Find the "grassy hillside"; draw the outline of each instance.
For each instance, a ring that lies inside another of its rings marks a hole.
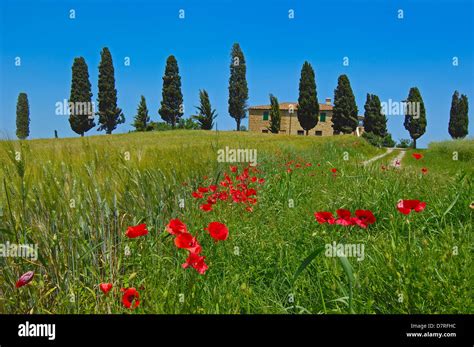
[[[403,160],[401,169],[387,168],[395,153],[365,167],[361,162],[384,152],[353,136],[321,137],[295,137],[228,132],[172,131],[63,139],[1,142],[0,159],[2,166],[0,242],[38,244],[39,259],[0,258],[0,312],[67,313],[439,313],[472,312],[471,278],[472,220],[472,166],[473,140],[435,144],[422,152],[423,158],[415,161],[410,150]],[[236,165],[240,174],[248,164],[218,163],[217,151],[226,147],[256,149],[258,154],[258,172],[252,173],[266,181],[255,185],[257,201],[250,213],[241,203],[217,203],[212,211],[206,212],[199,208],[203,202],[190,195],[199,188],[221,183],[230,165]],[[165,227],[172,218],[181,218],[193,235],[197,233],[209,268],[204,275],[181,267],[187,253],[176,248]],[[335,211],[339,208],[372,210],[377,220],[366,229],[316,223],[315,211]],[[321,247],[334,243],[365,245],[363,261],[353,257],[327,257]],[[132,311],[121,306],[121,287],[136,287],[140,293],[140,306]],[[215,243],[203,229],[212,221],[224,222],[229,229],[229,239]],[[403,215],[395,208],[400,199],[418,199],[428,203],[425,211]],[[125,236],[126,227],[146,222],[150,234],[131,240]],[[27,271],[35,271],[34,280],[26,287],[14,288],[18,277]],[[115,288],[105,297],[97,287],[102,282],[112,282]],[[312,253],[315,258],[294,278],[300,266]],[[456,161],[448,159],[456,149],[459,155]]]

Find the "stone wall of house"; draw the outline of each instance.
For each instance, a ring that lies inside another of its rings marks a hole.
[[[291,135],[297,135],[303,131],[298,121],[296,111],[294,111],[291,115],[288,110],[280,110],[281,116],[280,133],[289,134],[291,129]],[[263,120],[263,112],[269,112],[269,110],[257,109],[249,109],[249,131],[257,132],[261,133],[266,131],[270,124],[269,120]],[[331,122],[332,115],[332,111],[323,111],[326,115],[326,121],[324,122],[318,121],[317,126],[309,131],[309,135],[326,136],[333,136],[332,121]]]

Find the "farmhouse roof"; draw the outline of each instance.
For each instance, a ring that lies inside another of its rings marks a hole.
[[[280,110],[289,110],[291,106],[292,106],[295,111],[296,111],[298,107],[298,103],[296,102],[281,102],[283,103],[279,103],[279,106]],[[257,105],[255,106],[250,106],[249,109],[260,110],[270,110],[271,106],[272,105]],[[333,109],[333,105],[323,104],[320,103],[319,106],[320,107],[320,111],[332,111]]]

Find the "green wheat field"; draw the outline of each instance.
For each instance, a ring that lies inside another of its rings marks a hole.
[[[433,143],[425,150],[408,150],[398,169],[390,166],[398,150],[365,166],[361,162],[385,152],[354,136],[311,137],[225,132],[175,130],[170,131],[58,139],[0,142],[1,183],[0,192],[0,243],[36,244],[39,258],[0,257],[0,313],[23,313],[202,314],[348,314],[473,313],[472,223],[474,140],[464,140]],[[219,183],[232,164],[242,170],[247,163],[218,163],[217,151],[226,147],[257,149],[259,177],[266,179],[258,191],[258,201],[250,212],[238,204],[226,203],[206,213],[191,195],[199,187]],[[187,255],[176,248],[165,226],[173,217],[182,220],[193,234],[198,234],[209,268],[204,275],[181,267]],[[318,211],[335,211],[342,208],[371,210],[377,221],[366,229],[318,223],[313,214]],[[364,258],[325,256],[324,246],[333,243],[364,244]],[[230,231],[228,239],[216,244],[202,229],[213,221],[225,223]],[[122,306],[120,288],[136,287],[140,294],[140,305],[133,311]],[[403,215],[396,208],[399,199],[416,199],[427,203],[422,212]],[[125,236],[126,228],[145,222],[150,234],[131,240]],[[33,282],[20,288],[14,287],[18,278],[27,271],[35,271]],[[105,296],[99,289],[99,283],[111,282],[114,288]],[[412,155],[416,151],[424,156],[417,161]]]

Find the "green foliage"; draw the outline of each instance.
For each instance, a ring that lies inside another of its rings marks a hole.
[[[0,313],[62,314],[286,314],[290,313],[337,314],[352,312],[359,314],[441,314],[470,313],[473,307],[472,284],[467,275],[472,271],[472,211],[469,207],[472,200],[472,155],[474,142],[468,139],[431,144],[418,162],[407,153],[399,170],[380,170],[394,158],[385,157],[362,168],[361,162],[384,152],[353,136],[305,137],[269,136],[247,133],[174,130],[159,133],[147,132],[80,138],[31,140],[27,142],[0,141],[0,172],[6,183],[0,185],[0,200],[4,213],[0,220],[0,245],[19,237],[19,243],[38,244],[39,258],[35,261],[19,257],[0,257]],[[191,193],[199,187],[220,182],[229,164],[216,162],[216,149],[227,145],[232,148],[258,148],[259,176],[267,180],[258,190],[258,201],[251,213],[240,209],[236,204],[222,204],[208,214],[198,208],[202,201],[191,199]],[[181,266],[188,254],[177,250],[164,228],[171,218],[180,218],[198,238],[209,265],[209,271],[203,276]],[[335,211],[340,208],[372,210],[378,220],[366,229],[316,223],[314,211]],[[347,259],[325,256],[319,248],[334,241],[340,244],[361,244],[365,246],[365,258],[360,261],[346,253]],[[122,307],[120,287],[134,286],[140,293],[141,305],[133,312]],[[229,228],[229,239],[216,244],[203,230],[211,221],[223,221]],[[399,198],[418,199],[428,203],[424,211],[404,216],[395,207]],[[141,239],[125,238],[126,227],[146,222],[150,233]],[[36,275],[28,287],[14,288],[19,275],[32,269]],[[97,289],[100,282],[113,282],[115,288],[106,297]],[[301,160],[302,167],[287,174],[285,164],[290,159]],[[297,197],[295,208],[287,208],[288,199]],[[134,155],[124,161],[124,147]],[[185,300],[180,304],[176,293],[184,293]],[[426,176],[420,173],[421,166],[430,168]],[[186,200],[182,209],[177,202],[178,197]],[[15,151],[21,152],[21,161],[15,160]],[[459,153],[459,160],[452,160],[453,152]],[[333,167],[338,169],[336,177],[330,173]],[[289,304],[290,293],[296,300]],[[129,247],[131,256],[124,255]]]
[[[375,135],[374,133],[370,132],[363,132],[362,137],[366,139],[368,142],[374,146],[379,147],[395,147],[395,142],[392,138],[391,134],[389,133],[382,137],[382,136]]]
[[[147,130],[158,131],[168,131],[173,129],[170,124],[169,124],[165,122],[158,122],[150,121],[148,125]]]
[[[364,116],[364,120],[363,124],[365,132],[373,134],[383,138],[387,135],[387,120],[386,116],[382,113],[382,109],[379,97],[373,94],[367,94],[367,98],[364,107],[365,111]]]
[[[468,100],[466,95],[462,95],[459,99],[459,94],[456,90],[453,95],[452,100],[450,112],[449,127],[448,129],[449,133],[453,139],[464,138],[468,133]]]
[[[146,131],[148,128],[148,123],[150,122],[150,118],[148,114],[148,111],[145,98],[142,94],[141,98],[140,103],[137,110],[137,114],[135,115],[134,120],[133,126],[135,127],[136,131]]]
[[[241,120],[246,118],[248,94],[248,87],[246,77],[246,67],[245,58],[241,49],[238,43],[234,43],[231,54],[231,56],[229,86],[229,90],[228,109],[230,116],[236,120],[236,128],[238,132],[240,129]]]
[[[191,116],[191,118],[187,118],[183,119],[183,118],[180,119],[178,124],[177,127],[179,129],[196,130],[201,129],[201,125],[198,121],[197,123]]]
[[[269,131],[273,133],[279,133],[280,129],[281,116],[279,106],[278,100],[274,95],[270,94],[270,102],[271,106],[270,111],[270,122]]]
[[[69,101],[70,113],[69,120],[71,128],[73,131],[82,136],[96,125],[94,121],[94,112],[91,97],[92,99],[91,85],[89,78],[88,67],[83,57],[78,57],[74,59],[72,70],[72,76],[70,96]]]
[[[200,106],[196,107],[199,112],[199,114],[193,117],[200,123],[200,129],[205,130],[212,130],[214,123],[213,125],[214,120],[217,116],[216,110],[212,108],[210,101],[209,96],[206,90],[200,90],[199,94],[200,98]]]
[[[26,139],[29,135],[29,126],[30,122],[29,111],[29,107],[28,98],[26,93],[20,93],[17,100],[16,115],[16,134],[19,139]]]
[[[341,134],[339,133],[349,134],[355,131],[358,125],[358,110],[353,92],[348,78],[345,74],[338,77],[338,84],[334,93],[334,106],[332,119],[333,123],[332,127],[335,134]]]
[[[125,118],[121,109],[117,107],[117,91],[115,88],[114,68],[111,54],[108,48],[104,47],[101,53],[101,60],[99,66],[98,93],[98,104],[99,126],[98,131],[105,130],[107,134],[111,134],[116,129],[117,125],[125,122]]]
[[[161,106],[159,110],[162,119],[174,128],[184,114],[183,103],[183,96],[181,90],[181,79],[179,72],[178,64],[176,58],[171,54],[167,59],[165,71],[163,78],[162,97]]]
[[[395,146],[398,148],[406,148],[413,147],[413,145],[412,140],[408,139],[400,139],[398,144]]]
[[[427,123],[426,118],[426,114],[423,100],[420,92],[417,87],[412,87],[409,92],[408,97],[406,101],[408,105],[411,105],[412,111],[407,113],[405,116],[404,126],[406,130],[410,133],[410,135],[413,140],[413,147],[416,148],[416,142],[418,138],[422,136],[425,132]]]
[[[315,74],[311,64],[305,61],[302,68],[299,84],[299,93],[297,113],[297,117],[301,127],[305,130],[307,136],[309,131],[317,125],[319,112],[319,105],[317,97]]]

